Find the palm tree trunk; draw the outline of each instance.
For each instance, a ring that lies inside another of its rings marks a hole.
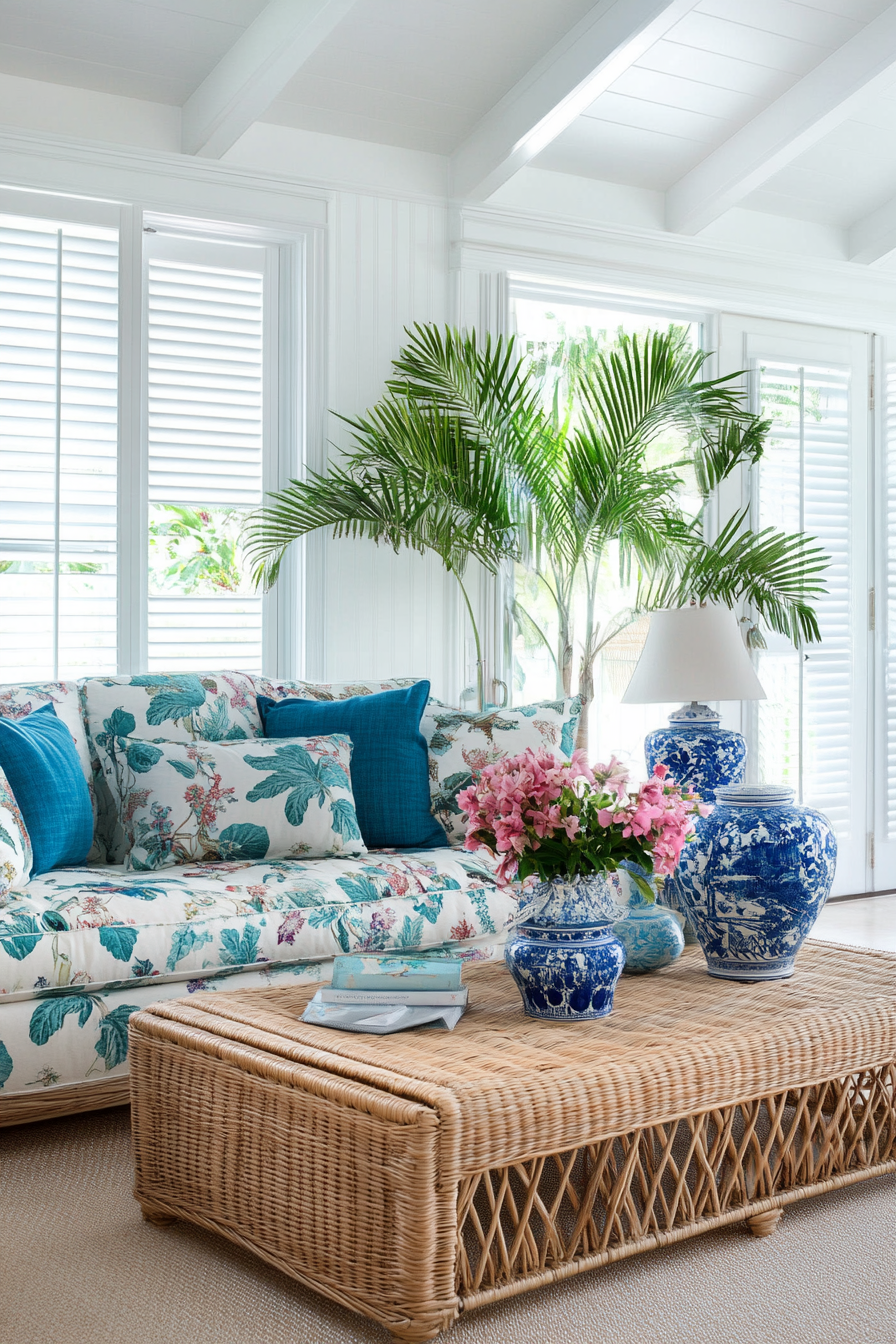
[[[576,748],[588,752],[589,748],[589,741],[588,718],[591,704],[594,698],[594,656],[589,659],[582,658],[580,670],[578,693],[582,701],[582,706],[576,738]]]
[[[594,669],[598,648],[596,635],[600,625],[595,625],[595,607],[597,578],[602,556],[598,553],[591,566],[586,568],[586,623],[582,654],[580,665],[578,693],[582,701],[582,705],[576,739],[576,747],[588,753],[589,745],[588,717],[591,704],[594,698]]]

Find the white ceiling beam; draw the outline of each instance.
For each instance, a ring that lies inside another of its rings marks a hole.
[[[484,201],[551,143],[601,94],[682,17],[694,8],[698,0],[600,0],[481,120],[452,157],[452,190],[454,197]]]
[[[855,222],[848,231],[848,254],[851,261],[870,264],[883,258],[896,248],[896,196],[869,215]]]
[[[306,60],[350,9],[355,0],[271,0],[184,104],[182,112],[182,153],[220,159],[255,121],[259,119]]]
[[[896,74],[896,2],[887,9],[681,178],[666,193],[666,228],[673,232],[694,235],[746,197],[851,115],[859,101],[891,82]]]

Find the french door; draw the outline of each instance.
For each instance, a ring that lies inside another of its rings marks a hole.
[[[880,697],[876,696],[872,602],[875,517],[872,467],[874,439],[870,389],[872,342],[866,334],[724,315],[720,321],[719,372],[746,369],[753,407],[772,422],[763,457],[742,479],[740,500],[731,490],[721,506],[727,511],[748,500],[753,528],[773,527],[812,534],[830,556],[825,595],[816,604],[822,641],[794,647],[786,638],[765,632],[766,648],[755,651],[757,672],[768,699],[743,705],[743,727],[750,745],[749,772],[754,780],[789,783],[801,801],[824,812],[832,822],[838,839],[838,864],[833,895],[885,889],[894,884],[877,861],[875,841],[876,783],[875,757],[886,751],[887,733],[874,733]]]

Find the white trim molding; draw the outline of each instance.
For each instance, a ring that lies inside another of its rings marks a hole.
[[[0,185],[116,203],[151,202],[154,209],[167,210],[211,220],[226,220],[270,228],[278,224],[288,227],[326,227],[331,192],[307,187],[299,181],[205,160],[154,151],[119,148],[74,139],[30,133],[0,131]]]
[[[896,273],[869,269],[844,261],[823,261],[644,230],[572,223],[566,219],[483,206],[458,206],[451,211],[451,267],[462,276],[469,271],[502,271],[590,287],[632,298],[662,298],[692,307],[708,308],[896,334]],[[467,291],[465,280],[457,278],[458,290]]]

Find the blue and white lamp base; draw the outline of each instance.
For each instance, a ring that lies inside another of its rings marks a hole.
[[[747,745],[741,733],[720,727],[720,715],[705,705],[692,702],[670,714],[668,726],[653,731],[645,737],[645,754],[648,771],[652,774],[656,764],[664,764],[675,783],[690,786],[706,803],[714,803],[716,788],[742,782],[746,769]],[[686,848],[682,864],[674,875],[667,879],[660,897],[661,903],[680,913],[685,918],[684,933],[685,943],[692,944],[698,941],[694,926],[688,914],[687,885],[690,879],[690,869],[684,859],[692,860],[703,846],[707,818],[697,818],[695,837]]]
[[[747,745],[741,733],[720,727],[720,715],[706,706],[693,702],[682,707],[669,716],[669,726],[652,731],[645,737],[645,752],[648,769],[651,774],[656,764],[665,764],[676,783],[689,786],[709,803],[713,801],[716,787],[742,782],[745,773]]]

